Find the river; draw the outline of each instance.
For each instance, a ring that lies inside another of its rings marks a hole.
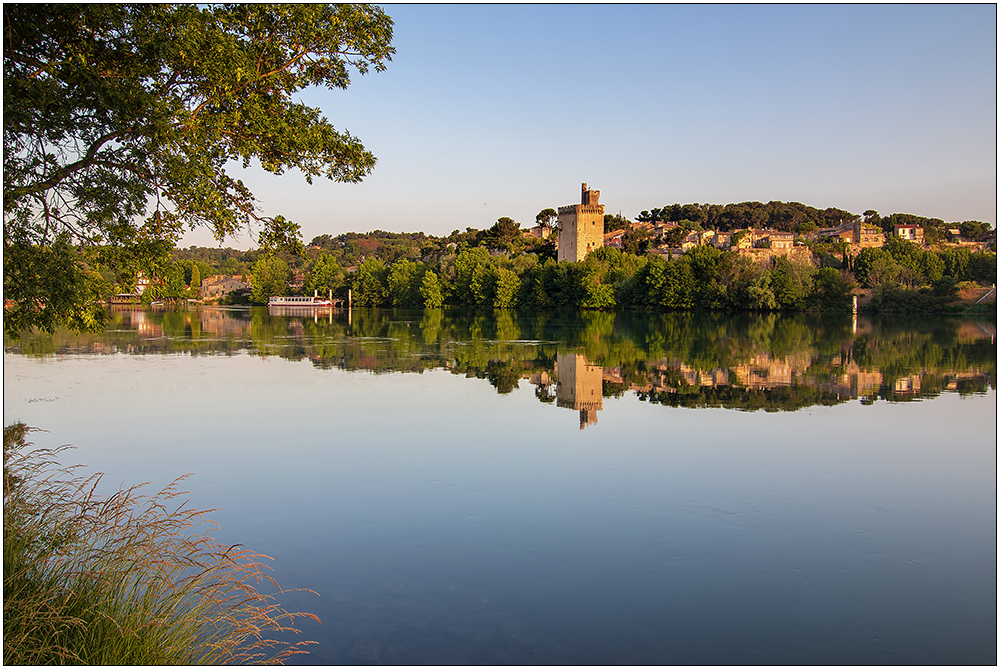
[[[953,319],[872,320],[847,316],[602,313],[542,314],[360,311],[305,316],[271,315],[266,309],[204,308],[187,311],[116,311],[108,331],[95,335],[33,334],[4,344],[4,419],[45,429],[33,438],[37,446],[74,445],[64,457],[105,473],[108,486],[150,481],[159,487],[184,474],[194,507],[215,509],[219,541],[242,544],[273,557],[274,575],[283,587],[315,590],[283,596],[285,608],[318,614],[323,623],[301,622],[302,637],[319,642],[295,662],[323,664],[997,664],[997,466],[996,323]]]

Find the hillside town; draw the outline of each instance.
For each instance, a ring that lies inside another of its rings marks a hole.
[[[991,225],[974,220],[953,224],[903,213],[882,217],[870,210],[859,216],[833,207],[822,210],[792,202],[753,202],[725,205],[677,204],[642,212],[633,219],[608,213],[599,191],[581,183],[579,202],[541,210],[530,229],[505,216],[488,228],[456,230],[446,237],[379,231],[317,236],[298,253],[209,249],[174,249],[167,265],[138,274],[133,285],[122,283],[111,304],[183,299],[201,304],[266,304],[269,296],[321,294],[347,301],[349,290],[357,306],[433,307],[438,306],[564,306],[590,308],[652,304],[673,308],[807,309],[817,301],[803,294],[794,299],[769,298],[771,279],[759,276],[789,267],[803,267],[806,294],[816,272],[825,268],[839,271],[840,293],[883,285],[917,289],[949,276],[958,284],[994,285],[996,232]],[[684,295],[656,295],[642,267],[656,261],[686,265],[708,250],[738,259],[736,266],[717,276],[691,276],[682,280]],[[551,262],[568,266],[585,264],[597,270],[582,270],[588,279],[568,268],[556,277]],[[704,297],[707,284],[726,294],[723,300]],[[750,284],[757,285],[755,297],[747,298]],[[622,254],[623,260],[614,260],[608,253]]]
[[[760,227],[750,227],[724,231],[712,229],[691,229],[676,221],[634,221],[605,215],[603,205],[597,205],[600,191],[590,190],[583,182],[581,204],[560,207],[557,227],[541,223],[523,232],[527,236],[545,240],[553,238],[558,248],[568,250],[559,254],[559,261],[581,261],[594,248],[605,246],[623,250],[627,235],[639,236],[649,241],[648,252],[670,259],[678,257],[696,246],[710,245],[719,250],[747,253],[761,259],[793,253],[797,247],[805,247],[808,243],[828,241],[845,243],[848,255],[855,255],[864,248],[882,247],[889,235],[925,247],[923,226],[916,224],[895,224],[887,231],[855,215],[834,226],[797,233]],[[940,245],[966,248],[975,251],[987,251],[996,246],[996,229],[983,240],[964,240],[960,227],[947,228],[947,238]],[[577,221],[589,207],[591,219],[599,217],[604,221],[603,235],[596,241],[591,230],[597,223],[592,219],[578,225]],[[621,222],[622,226],[607,230],[609,223]],[[585,249],[582,255],[577,249]]]

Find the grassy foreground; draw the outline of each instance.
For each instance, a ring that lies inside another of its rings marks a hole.
[[[26,437],[33,429],[19,423],[4,427],[3,551],[3,665],[72,664],[108,665],[278,663],[292,654],[303,653],[308,641],[291,644],[268,640],[268,634],[293,630],[294,619],[312,614],[288,613],[256,589],[264,583],[281,590],[261,562],[267,556],[213,542],[205,512],[187,508],[178,487],[183,477],[153,496],[142,494],[140,486],[122,488],[108,498],[95,493],[100,474],[82,478],[55,463],[61,449],[31,449]]]

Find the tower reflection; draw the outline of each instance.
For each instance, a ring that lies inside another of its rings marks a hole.
[[[603,408],[603,367],[591,364],[584,355],[577,353],[559,353],[556,359],[557,390],[556,395],[557,406],[580,411],[580,430],[584,429],[589,425],[597,423],[597,412]]]

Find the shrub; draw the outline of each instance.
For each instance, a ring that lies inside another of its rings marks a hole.
[[[276,664],[314,642],[280,643],[267,638],[270,633],[293,631],[294,618],[311,614],[288,613],[256,589],[264,580],[277,587],[260,561],[267,557],[245,549],[215,544],[206,530],[205,512],[187,508],[178,487],[183,477],[153,496],[141,495],[141,485],[120,490],[106,498],[95,493],[101,475],[82,478],[56,465],[56,458],[65,448],[27,450],[29,428],[19,423],[4,428],[4,584],[3,660],[5,665],[50,664],[210,664],[266,661]]]

